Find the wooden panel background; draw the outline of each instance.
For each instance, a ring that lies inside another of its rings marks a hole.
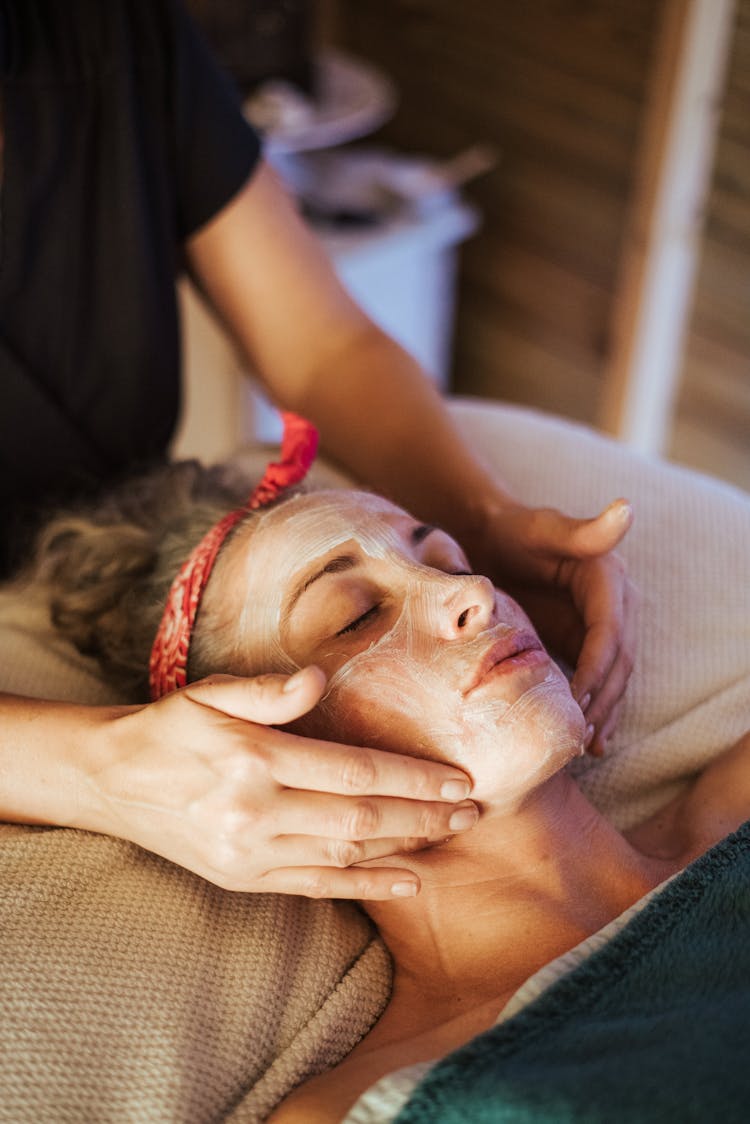
[[[672,446],[673,456],[708,471],[715,471],[750,490],[750,0],[739,0],[711,192],[707,206],[705,231]]]
[[[401,90],[399,111],[376,139],[401,149],[445,157],[478,140],[495,144],[502,155],[497,169],[467,190],[484,215],[483,229],[462,251],[453,389],[460,392],[526,403],[589,422],[595,421],[609,340],[611,308],[659,9],[654,0],[480,0],[328,0],[324,7],[325,37],[383,66]],[[682,460],[750,485],[750,0],[739,0],[737,25],[692,326],[674,432],[673,452]]]

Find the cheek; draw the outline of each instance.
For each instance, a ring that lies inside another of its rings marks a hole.
[[[451,761],[447,747],[454,749],[460,725],[447,717],[454,703],[447,700],[455,694],[446,688],[443,680],[415,664],[406,656],[382,659],[376,654],[367,653],[352,660],[332,678],[328,692],[315,711],[301,721],[298,729],[332,741],[403,753],[412,756]],[[444,736],[435,737],[436,719]],[[451,726],[446,736],[446,726]]]
[[[424,749],[424,728],[429,692],[425,685],[423,675],[417,680],[414,665],[406,658],[382,661],[365,657],[351,662],[345,670],[334,678],[331,688],[322,705],[331,727],[355,744],[365,744],[378,748],[417,754]]]
[[[497,693],[475,701],[465,699],[453,684],[457,681],[454,660],[447,669],[434,647],[432,659],[414,658],[411,648],[387,643],[354,657],[331,680],[328,692],[317,708],[294,725],[296,732],[340,743],[370,747],[453,764],[465,769],[474,781],[478,800],[511,800],[545,777],[557,771],[580,752],[585,723],[561,672],[552,663],[544,679],[528,689],[499,687]]]

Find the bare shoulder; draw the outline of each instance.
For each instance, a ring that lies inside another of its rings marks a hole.
[[[645,851],[676,860],[681,865],[687,864],[737,828],[750,817],[750,729],[730,748],[720,755],[699,774],[686,790],[653,816],[628,834],[631,843]]]
[[[339,1124],[361,1093],[381,1077],[404,1064],[396,1053],[383,1057],[366,1051],[362,1056],[355,1053],[334,1069],[308,1080],[286,1098],[274,1111],[268,1119],[267,1124]]]
[[[480,1002],[459,1005],[459,1014],[452,1007],[450,1016],[440,1015],[432,1002],[410,1009],[408,1002],[391,1002],[376,1026],[337,1067],[307,1081],[282,1102],[269,1118],[268,1124],[338,1124],[363,1092],[382,1077],[406,1066],[444,1056],[491,1026],[510,994],[490,994]]]
[[[372,1048],[367,1037],[345,1060],[332,1070],[308,1080],[281,1103],[268,1119],[268,1124],[338,1124],[363,1092],[383,1076],[415,1061],[429,1060],[445,1051],[438,1045],[425,1047],[422,1043],[408,1041]]]
[[[334,1068],[306,1081],[286,1098],[269,1117],[268,1124],[338,1124],[363,1091],[386,1073],[404,1063],[399,1060],[399,1054],[368,1049],[368,1036],[344,1061]]]
[[[685,795],[685,818],[698,834],[708,838],[708,847],[736,829],[750,817],[750,729],[739,740],[736,744],[722,754],[703,771]]]
[[[352,1098],[342,1102],[334,1089],[311,1090],[308,1083],[303,1087],[304,1093],[293,1093],[278,1106],[268,1119],[267,1124],[335,1124],[342,1119],[347,1109],[352,1102]]]

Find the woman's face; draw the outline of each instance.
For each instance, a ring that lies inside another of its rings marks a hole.
[[[584,723],[564,676],[547,655],[526,615],[510,597],[495,589],[487,578],[473,575],[461,549],[445,532],[423,525],[384,499],[362,493],[323,492],[295,498],[263,515],[228,553],[221,584],[224,597],[228,588],[241,591],[241,605],[232,597],[226,608],[240,616],[240,669],[250,674],[318,664],[330,679],[326,695],[316,709],[294,728],[311,735],[455,763],[473,776],[476,798],[512,800],[558,770],[581,751]]]

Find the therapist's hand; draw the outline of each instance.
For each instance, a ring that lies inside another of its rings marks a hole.
[[[314,897],[385,899],[418,892],[419,881],[415,873],[387,863],[387,855],[424,846],[471,826],[477,815],[475,804],[465,800],[471,786],[466,776],[456,768],[384,752],[307,739],[272,727],[293,721],[316,705],[326,686],[322,671],[310,666],[290,679],[275,674],[246,680],[221,675],[200,681],[144,707],[118,708],[109,718],[105,741],[100,740],[81,793],[84,806],[75,824],[131,840],[229,890],[291,893]],[[359,868],[350,864],[382,858],[382,865]]]
[[[587,746],[590,753],[601,755],[617,720],[623,695],[633,667],[638,597],[621,559],[614,551],[632,524],[632,510],[626,500],[616,500],[594,519],[573,519],[554,509],[535,509],[512,504],[495,520],[492,541],[497,581],[523,605],[547,646],[576,668],[570,688],[585,714],[589,726]]]

